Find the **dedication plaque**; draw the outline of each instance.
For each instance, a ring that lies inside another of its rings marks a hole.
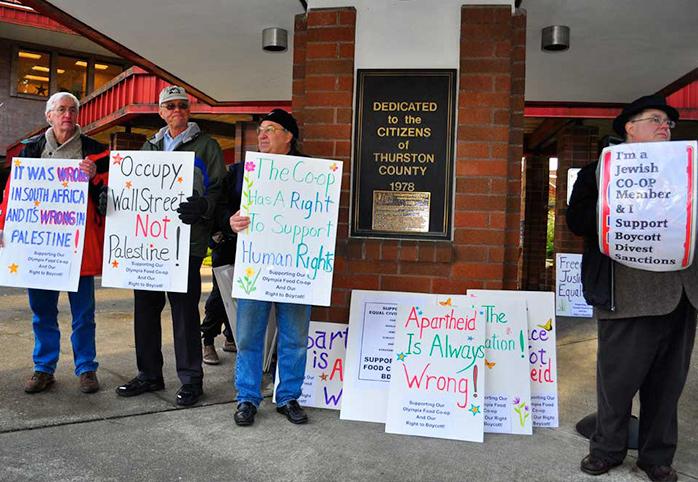
[[[455,106],[457,71],[453,69],[358,69],[357,82],[351,236],[414,239],[450,239],[454,165]]]

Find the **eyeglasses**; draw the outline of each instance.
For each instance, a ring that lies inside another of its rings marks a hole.
[[[181,110],[185,110],[189,108],[189,103],[183,102],[181,103],[171,103],[163,104],[162,107],[169,111],[176,110],[174,109],[178,108]]]
[[[63,106],[59,106],[59,107],[52,109],[54,111],[61,115],[65,114],[67,112],[72,113],[70,114],[76,115],[78,111],[76,107],[75,106],[67,107]]]
[[[643,121],[648,121],[652,122],[655,126],[662,126],[665,122],[670,130],[676,127],[676,122],[667,118],[663,118],[656,116],[652,116],[650,117],[642,118],[629,121],[632,123]]]
[[[287,132],[287,129],[283,128],[279,128],[272,126],[268,126],[266,127],[257,127],[256,131],[257,135],[261,135],[263,133],[267,135],[273,134],[277,131],[282,131]]]

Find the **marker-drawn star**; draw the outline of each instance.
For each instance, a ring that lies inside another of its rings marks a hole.
[[[481,413],[480,408],[480,406],[478,405],[471,404],[471,408],[467,410],[469,411],[475,416],[480,413]]]
[[[125,185],[127,189],[131,189],[132,187],[132,182],[130,181],[126,181]]]
[[[468,336],[468,341],[472,341],[475,339],[471,336]]]
[[[64,181],[61,183],[64,188],[67,188],[69,183],[67,182],[69,181]]]
[[[17,273],[18,267],[19,267],[16,263],[12,263],[8,268],[10,273]]]
[[[177,181],[178,183],[182,183],[183,182],[183,178],[181,176],[179,177],[178,177]]]
[[[14,164],[14,165],[18,167],[21,166],[21,161],[19,159],[15,159]]]
[[[37,208],[41,203],[39,200],[35,200],[34,203],[34,204]]]
[[[406,359],[407,355],[403,352],[396,354],[396,356],[397,360],[402,361],[404,361]]]
[[[116,165],[120,165],[123,158],[119,153],[117,153],[112,157],[113,161],[113,164]]]
[[[112,263],[112,267],[114,268],[118,268],[119,264],[117,260],[114,260]]]
[[[327,374],[323,372],[320,376],[320,379],[324,381],[327,381],[328,377],[328,375]]]

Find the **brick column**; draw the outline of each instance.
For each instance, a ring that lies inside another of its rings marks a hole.
[[[575,235],[569,230],[566,224],[566,218],[567,204],[566,200],[567,190],[567,172],[569,168],[576,167],[580,168],[598,159],[598,128],[589,126],[573,125],[562,130],[558,137],[558,159],[555,219],[555,235],[554,246],[555,252],[576,253],[583,253],[583,239]]]
[[[147,139],[145,135],[133,133],[121,132],[116,132],[111,135],[110,148],[116,150],[140,150]]]

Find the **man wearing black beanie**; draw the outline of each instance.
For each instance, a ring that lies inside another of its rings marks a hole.
[[[236,368],[237,410],[233,418],[238,426],[252,425],[258,407],[262,400],[261,387],[265,333],[272,302],[246,299],[238,299],[236,337],[238,348]],[[308,418],[304,410],[298,403],[304,378],[307,352],[306,345],[311,309],[309,305],[275,302],[278,331],[277,354],[279,383],[276,389],[277,411],[286,416],[289,421],[295,424],[307,423]],[[263,118],[257,130],[259,152],[272,154],[301,155],[296,146],[299,132],[297,124],[292,115],[281,109],[274,109]],[[232,207],[233,214],[230,218],[230,226],[233,232],[237,233],[246,229],[250,223],[250,217],[241,216],[239,211],[240,197]],[[242,174],[236,178],[236,191],[242,191]]]

